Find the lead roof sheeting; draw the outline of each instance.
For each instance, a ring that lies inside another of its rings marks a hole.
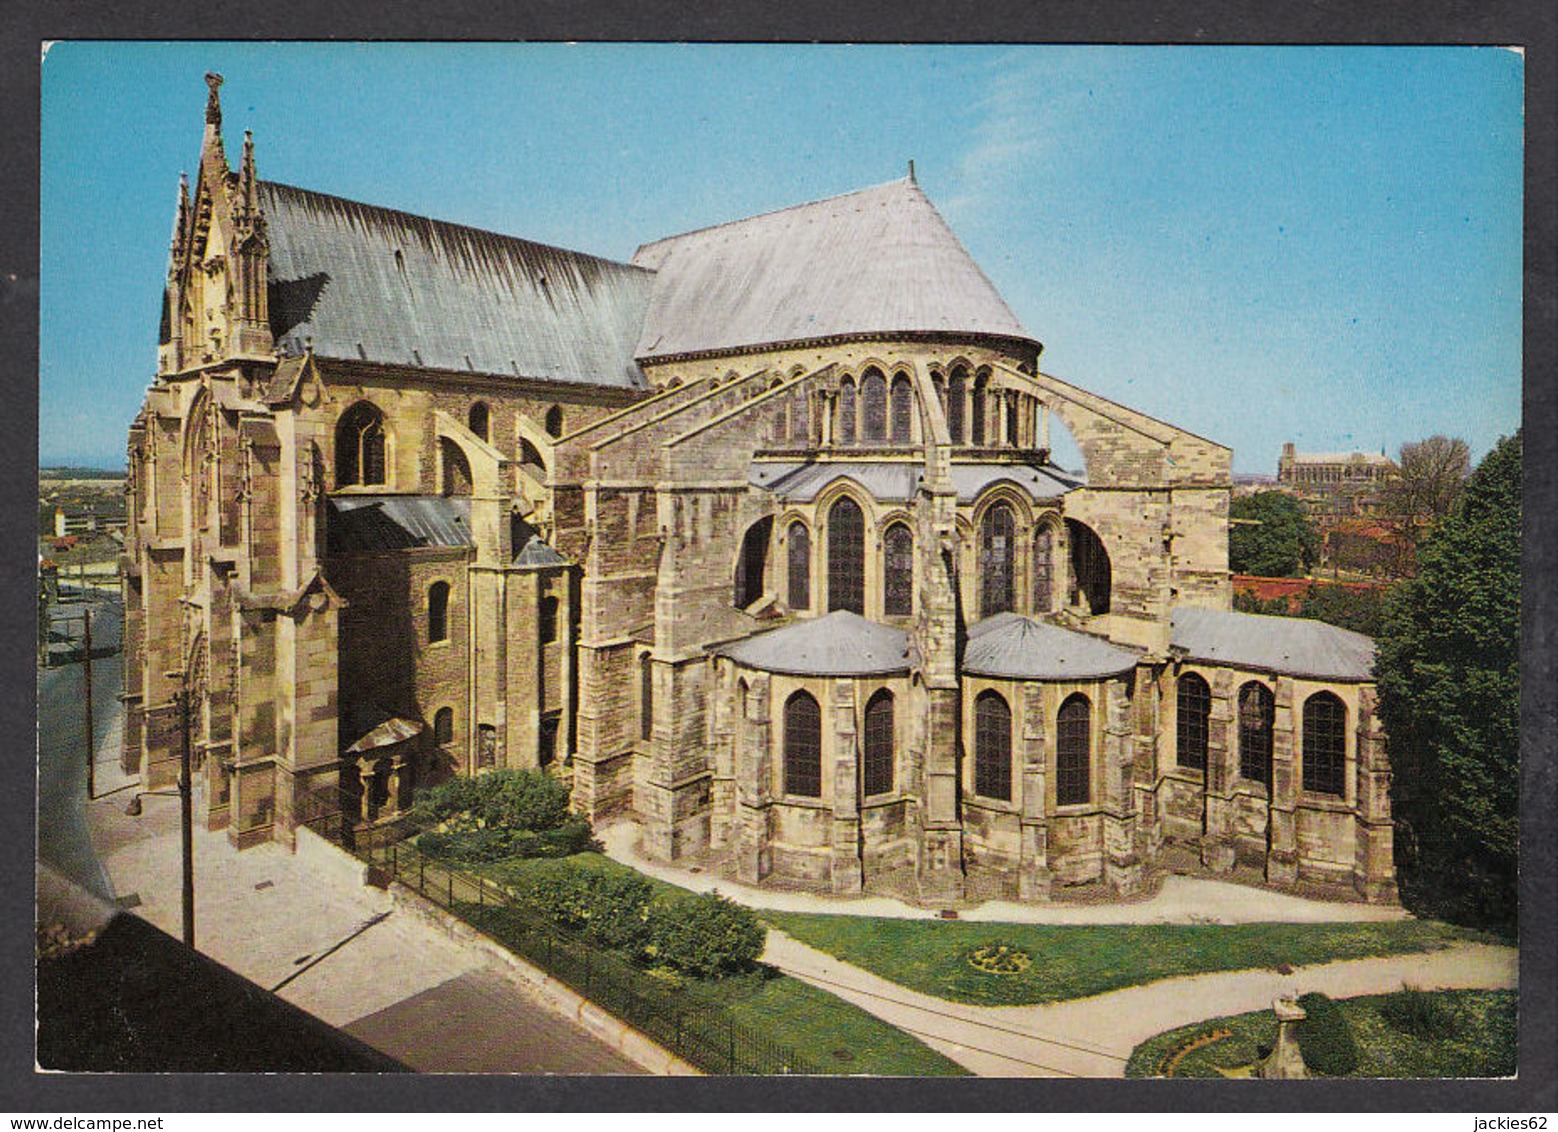
[[[885,502],[902,502],[914,498],[922,472],[922,464],[901,462],[830,462],[811,463],[758,463],[751,466],[749,482],[784,499],[805,502],[815,499],[828,485],[841,478],[848,478],[860,486],[874,499]]]
[[[1052,465],[1041,468],[1029,465],[953,463],[951,467],[951,478],[957,490],[960,503],[973,502],[990,486],[1001,481],[1011,482],[1037,500],[1057,498],[1081,485],[1081,480]]]
[[[1171,647],[1184,652],[1188,659],[1237,667],[1259,669],[1301,677],[1355,681],[1371,681],[1375,650],[1372,638],[1313,620],[1183,607],[1172,612]]]
[[[331,553],[367,553],[423,547],[466,547],[474,545],[470,532],[470,500],[465,497],[387,495],[348,495],[331,497],[328,527],[328,542]]]
[[[632,261],[659,274],[635,354],[644,358],[841,335],[904,332],[981,333],[1033,340],[918,186],[907,179],[670,238],[640,247]]]
[[[268,225],[271,323],[278,342],[289,353],[302,354],[309,339],[317,356],[639,389],[645,385],[633,353],[655,279],[650,271],[588,255],[269,182],[259,182],[259,195]]]
[[[1003,613],[980,621],[969,629],[962,668],[965,674],[1013,679],[1046,680],[1095,679],[1130,671],[1137,664],[1138,653],[1080,633],[1011,613]]]
[[[719,653],[745,666],[769,672],[794,675],[843,676],[901,673],[908,671],[908,643],[905,631],[869,621],[849,611],[836,611],[820,618],[804,621],[720,648]]]

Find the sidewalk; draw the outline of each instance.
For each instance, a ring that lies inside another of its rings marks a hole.
[[[198,821],[194,830],[195,944],[199,951],[330,1024],[340,1027],[420,1071],[613,1074],[645,1072],[574,1022],[562,1017],[428,924],[395,909],[389,893],[353,882],[347,870],[313,868],[306,857],[269,842],[239,853],[228,843],[225,832],[208,832]],[[142,814],[132,818],[123,811],[138,788],[118,767],[118,730],[112,727],[99,747],[95,768],[99,798],[86,804],[91,837],[121,906],[179,939],[181,935],[181,870],[177,794],[142,794]]]
[[[1212,879],[1171,875],[1164,878],[1157,894],[1142,900],[1109,904],[988,902],[958,911],[958,919],[981,922],[1047,924],[1118,924],[1173,923],[1226,924],[1270,922],[1303,923],[1350,922],[1382,922],[1409,918],[1402,908],[1340,901],[1323,901]],[[620,822],[598,832],[608,856],[653,877],[698,892],[717,892],[747,906],[781,911],[891,918],[937,918],[939,910],[919,907],[888,896],[843,897],[749,886],[734,880],[646,859],[638,850],[636,825]]]

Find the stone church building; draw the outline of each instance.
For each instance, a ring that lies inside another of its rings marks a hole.
[[[198,176],[179,188],[156,377],[129,435],[124,761],[152,787],[173,780],[187,723],[208,821],[240,845],[291,839],[300,824],[365,838],[396,823],[420,784],[502,768],[542,768],[566,778],[581,813],[636,821],[647,854],[829,893],[894,892],[925,902],[1047,897],[1061,886],[1095,882],[1134,892],[1175,845],[1222,873],[1241,861],[1280,885],[1314,883],[1380,900],[1394,895],[1387,761],[1375,709],[1371,640],[1320,623],[1232,613],[1227,556],[1230,450],[1042,372],[1040,350],[915,182],[908,179],[648,243],[626,264],[261,180],[247,136],[235,173],[225,152],[217,76],[212,76]],[[1067,471],[1051,461],[1051,434],[1072,437],[1086,467]]]

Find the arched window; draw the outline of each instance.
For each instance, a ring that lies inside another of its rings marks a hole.
[[[1091,706],[1088,697],[1076,692],[1062,704],[1057,719],[1056,764],[1056,805],[1084,804],[1090,801],[1090,760],[1091,749],[1090,722]]]
[[[435,744],[442,746],[446,746],[453,742],[453,712],[451,708],[445,707],[438,710],[434,717],[433,736]]]
[[[1092,615],[1109,613],[1112,570],[1107,551],[1098,535],[1089,527],[1075,520],[1066,519],[1070,545],[1071,584],[1070,597],[1071,604],[1085,606]]]
[[[904,523],[895,523],[888,528],[884,538],[884,577],[883,581],[884,603],[883,613],[888,616],[906,616],[911,615],[914,577],[913,535]]]
[[[1275,699],[1270,689],[1260,682],[1251,681],[1241,687],[1238,698],[1239,775],[1248,780],[1269,785],[1273,742]]]
[[[821,797],[821,716],[817,701],[808,693],[798,690],[785,703],[783,749],[784,771],[784,790],[786,794],[808,797]]]
[[[489,441],[490,410],[487,404],[477,400],[471,405],[468,415],[468,426],[469,430],[484,441]]]
[[[887,392],[885,379],[879,370],[872,368],[866,371],[862,378],[860,390],[861,412],[861,437],[864,442],[879,443],[887,438]]]
[[[386,482],[386,450],[383,414],[371,403],[364,401],[354,405],[341,416],[336,429],[336,486],[381,485]]]
[[[1205,771],[1207,762],[1209,721],[1211,705],[1210,689],[1202,677],[1194,673],[1185,673],[1178,679],[1176,708],[1177,718],[1177,762],[1180,767]]]
[[[789,413],[790,441],[809,445],[811,438],[809,400],[806,390],[798,385],[790,392],[790,408]]]
[[[744,609],[761,599],[765,592],[765,573],[772,523],[771,517],[764,517],[748,528],[743,538],[741,550],[736,565],[734,584],[734,603],[736,607]]]
[[[838,500],[829,511],[827,531],[828,557],[828,611],[846,610],[864,615],[864,523],[862,510],[852,499],[845,497]]]
[[[885,688],[872,696],[866,705],[864,723],[863,766],[863,790],[866,797],[889,793],[894,787],[894,697]]]
[[[442,493],[445,497],[468,496],[472,493],[472,477],[469,463],[464,452],[457,443],[447,438],[440,438]]]
[[[557,597],[549,595],[543,598],[540,604],[539,615],[539,632],[540,640],[543,645],[555,642],[558,637],[558,621],[559,601]]]
[[[545,768],[556,760],[558,734],[560,729],[560,719],[554,716],[541,719],[538,740],[538,765]]]
[[[651,657],[647,652],[639,657],[639,700],[640,738],[645,741],[651,740],[653,733],[653,674]]]
[[[896,444],[907,444],[911,441],[913,409],[913,393],[910,378],[906,374],[900,373],[894,377],[891,390],[891,440]]]
[[[838,426],[835,442],[841,445],[853,445],[856,439],[856,391],[854,381],[847,377],[842,382],[839,395]]]
[[[1346,710],[1340,699],[1330,692],[1319,692],[1309,697],[1303,709],[1302,782],[1304,791],[1343,797],[1345,792]]]
[[[982,521],[980,565],[981,584],[980,617],[987,617],[1014,609],[1014,562],[1015,556],[1014,517],[1010,505],[999,501],[987,510]]]
[[[428,592],[427,609],[428,639],[430,643],[448,640],[448,610],[450,587],[448,583],[441,581],[433,582]]]
[[[975,381],[973,390],[971,410],[971,430],[970,444],[977,446],[982,445],[986,443],[987,391],[988,378],[981,374]]]
[[[563,412],[560,406],[553,405],[547,412],[544,421],[544,426],[547,433],[554,438],[562,436],[564,424]]]
[[[787,603],[792,610],[805,610],[810,608],[810,545],[809,532],[804,523],[796,520],[789,525],[787,533]]]
[[[1033,538],[1033,569],[1032,576],[1033,586],[1032,611],[1036,614],[1050,613],[1053,609],[1053,561],[1054,547],[1053,528],[1047,524],[1036,527]]]
[[[947,388],[947,421],[951,442],[955,444],[963,444],[965,440],[965,415],[967,370],[960,366],[953,369]]]
[[[986,690],[977,697],[975,704],[975,792],[978,796],[1006,801],[1011,801],[1011,719],[1010,710],[1004,698],[994,690]]]

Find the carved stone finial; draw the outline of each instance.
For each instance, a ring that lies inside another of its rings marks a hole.
[[[220,126],[221,122],[221,111],[220,100],[218,91],[224,80],[221,74],[213,72],[207,72],[205,76],[209,91],[206,113],[206,120],[208,124]]]

